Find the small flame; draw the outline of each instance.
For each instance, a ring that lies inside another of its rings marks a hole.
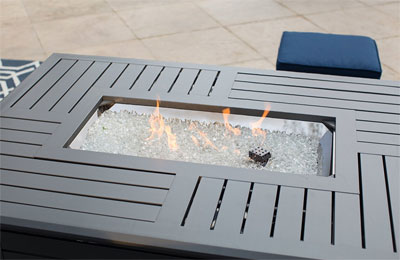
[[[207,136],[207,134],[197,129],[196,124],[193,122],[191,122],[189,126],[188,130],[196,130],[200,136],[203,140],[204,142],[204,146],[209,146],[218,151],[219,151],[218,147],[217,147],[211,142]],[[199,141],[196,137],[192,135],[191,137],[192,141],[197,145],[195,146],[200,146],[200,142]]]
[[[173,151],[176,151],[179,147],[176,142],[176,135],[172,133],[171,129],[169,125],[166,125],[165,127],[165,131],[167,135],[168,144],[169,148]]]
[[[236,149],[235,148],[234,152],[236,155],[240,155],[240,150]]]
[[[262,130],[260,127],[262,123],[267,116],[270,111],[270,106],[271,105],[267,104],[262,116],[260,117],[258,121],[255,122],[250,124],[251,125],[252,133],[253,136],[263,136],[263,141],[265,140],[266,136],[266,131]]]
[[[205,142],[205,146],[209,146],[218,151],[219,149],[210,141],[205,133],[199,130],[197,130],[200,135],[204,141]]]
[[[233,128],[229,123],[228,118],[230,114],[230,108],[227,108],[223,109],[223,116],[225,124],[226,129],[230,132],[232,132],[235,136],[236,134],[236,136],[241,134],[241,132],[239,128]]]
[[[191,130],[196,129],[196,124],[193,122],[191,122],[189,126],[188,130]]]
[[[193,142],[194,142],[196,146],[200,146],[198,139],[194,136],[192,134],[191,138]]]

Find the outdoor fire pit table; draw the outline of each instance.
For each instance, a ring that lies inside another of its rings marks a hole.
[[[216,257],[262,258],[399,258],[400,91],[399,82],[310,74],[103,57],[53,54],[13,92],[0,103],[1,177],[1,248],[3,257],[118,258]],[[245,126],[246,119],[252,124],[260,122],[296,122],[309,128],[318,125],[324,134],[312,139],[308,134]],[[126,105],[155,111],[150,113],[112,109]],[[225,119],[202,122],[203,114]],[[108,117],[135,117],[107,122]],[[171,118],[163,111],[175,111]],[[310,160],[316,162],[307,169]],[[126,139],[117,135],[118,130]]]

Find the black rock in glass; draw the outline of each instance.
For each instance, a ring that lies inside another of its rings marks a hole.
[[[256,162],[260,163],[263,166],[265,166],[270,158],[271,158],[271,153],[264,149],[260,147],[256,147],[256,148],[250,150],[249,153],[249,157]]]

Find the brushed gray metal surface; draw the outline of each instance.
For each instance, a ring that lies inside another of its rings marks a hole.
[[[313,190],[309,189],[307,193],[306,209],[305,214],[304,241],[305,241],[317,244],[323,244],[327,245],[331,244],[332,240],[332,193],[327,191]]]

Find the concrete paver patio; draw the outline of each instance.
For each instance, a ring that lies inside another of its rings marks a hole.
[[[0,0],[0,32],[1,36],[0,57],[14,59],[46,59],[51,53],[56,52],[137,58],[250,67],[268,69],[274,69],[281,34],[284,30],[350,34],[372,36],[377,42],[383,66],[383,79],[400,80],[400,0],[211,0],[71,0],[67,1],[29,0]]]

